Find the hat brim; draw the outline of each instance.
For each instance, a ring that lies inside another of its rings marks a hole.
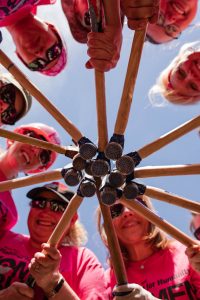
[[[68,21],[70,30],[73,37],[77,42],[82,43],[86,43],[87,41],[87,34],[91,31],[86,28],[77,20],[75,11],[74,6],[75,0],[61,0],[61,3],[63,11]]]
[[[28,192],[26,196],[31,199],[33,199],[39,196],[42,192],[46,191],[50,191],[54,194],[57,195],[60,199],[61,200],[65,202],[69,203],[69,202],[74,195],[75,194],[71,191],[66,191],[66,192],[62,194],[49,187],[48,187],[42,186],[44,187],[38,187],[33,189]]]

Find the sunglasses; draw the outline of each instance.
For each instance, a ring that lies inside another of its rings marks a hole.
[[[200,240],[200,227],[199,227],[194,231],[194,235],[197,240]]]
[[[50,205],[49,207],[51,211],[55,212],[59,212],[63,213],[65,210],[68,204],[68,203],[63,202],[55,199],[48,199],[48,200],[44,198],[35,198],[37,199],[32,199],[29,204],[31,208],[35,208],[42,209],[46,208],[48,202]]]
[[[51,159],[51,151],[46,149],[40,149],[39,157],[41,165],[45,166]],[[36,134],[34,131],[29,130],[25,130],[23,134],[28,136],[34,138],[42,140],[46,140],[45,141],[47,140],[41,135]]]
[[[0,98],[4,103],[9,104],[9,107],[1,113],[1,120],[3,124],[12,125],[14,125],[17,120],[17,112],[15,107],[16,89],[13,84],[6,84],[0,88]]]
[[[42,58],[37,58],[31,62],[30,63],[26,63],[21,56],[17,53],[18,56],[22,61],[30,70],[35,71],[40,71],[46,68],[48,64],[49,64],[60,56],[62,52],[63,46],[63,44],[60,37],[54,28],[51,24],[48,24],[49,26],[55,34],[58,40],[55,44],[48,49],[46,51],[46,59]]]
[[[125,207],[123,204],[119,203],[115,204],[111,206],[110,205],[111,218],[113,219],[121,215],[122,214],[123,214]],[[147,205],[141,198],[137,198],[134,200],[136,200],[142,204],[143,205],[147,207]]]

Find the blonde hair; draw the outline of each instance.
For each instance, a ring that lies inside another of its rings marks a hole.
[[[200,94],[199,92],[199,96],[196,96],[182,95],[174,89],[170,87],[169,86],[168,76],[171,71],[177,64],[180,60],[182,55],[188,55],[189,53],[198,52],[200,51],[200,43],[198,42],[192,42],[194,43],[189,43],[185,44],[181,47],[179,52],[177,56],[173,59],[167,68],[162,71],[157,79],[156,84],[149,90],[148,94],[150,102],[155,106],[162,106],[166,105],[166,99],[170,102],[174,104],[180,105],[185,105],[194,104],[200,101]]]
[[[154,248],[155,249],[162,249],[166,248],[169,242],[169,240],[165,234],[165,233],[160,230],[157,226],[149,222],[149,230],[148,235],[144,237],[144,239],[148,245]],[[100,207],[98,207],[96,212],[97,220],[97,225],[98,231],[105,246],[108,248],[108,244],[107,237],[102,219],[102,216]],[[145,203],[148,208],[154,212],[155,212],[155,210],[151,202],[150,198],[144,195],[139,197],[145,202]],[[119,243],[122,253],[124,260],[129,260],[128,253],[125,246],[119,241]],[[110,259],[108,256],[108,261],[110,264]]]
[[[85,229],[82,223],[78,220],[70,227],[69,233],[68,233],[63,239],[61,243],[62,246],[82,246],[86,244],[88,239],[86,230]]]

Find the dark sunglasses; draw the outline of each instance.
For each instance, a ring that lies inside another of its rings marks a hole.
[[[111,218],[113,219],[119,216],[123,213],[125,208],[123,204],[119,203],[118,203],[116,204],[115,204],[111,206],[110,205]],[[136,200],[142,204],[147,207],[147,204],[140,198],[136,198]]]
[[[17,54],[18,56],[22,61],[30,70],[35,71],[40,71],[47,67],[47,65],[51,63],[52,61],[56,59],[61,55],[63,47],[63,45],[62,41],[60,37],[54,28],[51,24],[48,24],[52,30],[55,34],[58,40],[53,46],[46,50],[46,59],[42,58],[37,58],[31,62],[30,63],[26,63],[18,53]]]
[[[17,120],[17,112],[15,106],[16,93],[16,89],[14,85],[12,84],[6,84],[0,88],[0,98],[4,103],[9,104],[9,107],[1,113],[1,120],[3,124],[12,125],[14,125]]]
[[[47,206],[47,202],[51,203],[50,204],[50,210],[54,212],[59,212],[63,213],[65,210],[68,204],[68,203],[63,202],[55,199],[49,199],[41,198],[37,197],[39,198],[33,199],[31,200],[29,204],[31,208],[34,208],[43,209]]]
[[[51,151],[46,149],[41,149],[39,156],[40,161],[43,166],[48,165],[46,164],[50,161],[51,157]],[[29,130],[25,130],[24,133],[24,135],[26,135],[30,137],[46,141],[46,139],[41,135],[36,134],[34,131]]]
[[[200,240],[200,227],[199,227],[194,231],[194,235],[197,240]]]

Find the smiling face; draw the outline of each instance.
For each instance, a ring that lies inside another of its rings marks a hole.
[[[197,12],[197,8],[198,0],[161,0],[160,5],[160,12],[157,24],[149,24],[147,31],[148,35],[157,43],[164,43],[174,39],[178,37],[183,30],[185,30],[194,18]]]
[[[200,52],[193,52],[195,53],[190,53],[180,54],[179,59],[171,70],[169,74],[168,75],[168,81],[170,84],[173,90],[174,90],[179,94],[184,96],[195,97],[199,97],[200,99]]]
[[[40,246],[43,242],[47,242],[51,234],[62,216],[63,213],[58,211],[55,212],[50,209],[50,204],[48,201],[46,207],[42,208],[31,208],[28,218],[28,226],[30,234],[31,242],[35,247],[39,248]],[[44,191],[37,195],[48,200],[56,200],[61,201],[60,199],[57,195],[50,191]],[[69,233],[70,228],[75,222],[77,219],[77,214],[74,214],[76,215],[72,217],[72,219],[70,223],[66,229],[65,234]]]
[[[122,214],[117,217],[113,218],[113,222],[116,232],[117,235],[121,243],[125,246],[132,244],[134,245],[138,244],[145,243],[144,238],[148,235],[149,227],[149,222],[145,219],[133,211],[128,209],[129,208],[124,207]]]
[[[37,168],[40,166],[42,166],[40,157],[41,149],[38,148],[30,145],[18,142],[13,142],[11,146],[8,148],[5,159],[8,161],[11,167],[19,172],[26,172]]]
[[[40,21],[39,19],[30,17],[32,18],[26,18],[21,21],[16,28],[17,30],[12,31],[12,36],[16,46],[16,52],[26,65],[27,65],[38,59],[41,59],[49,63],[43,70],[46,70],[52,67],[56,64],[60,57],[57,57],[50,62],[48,62],[49,58],[48,56],[50,55],[48,50],[50,49],[59,42],[57,37],[55,33],[52,29],[50,25]]]

